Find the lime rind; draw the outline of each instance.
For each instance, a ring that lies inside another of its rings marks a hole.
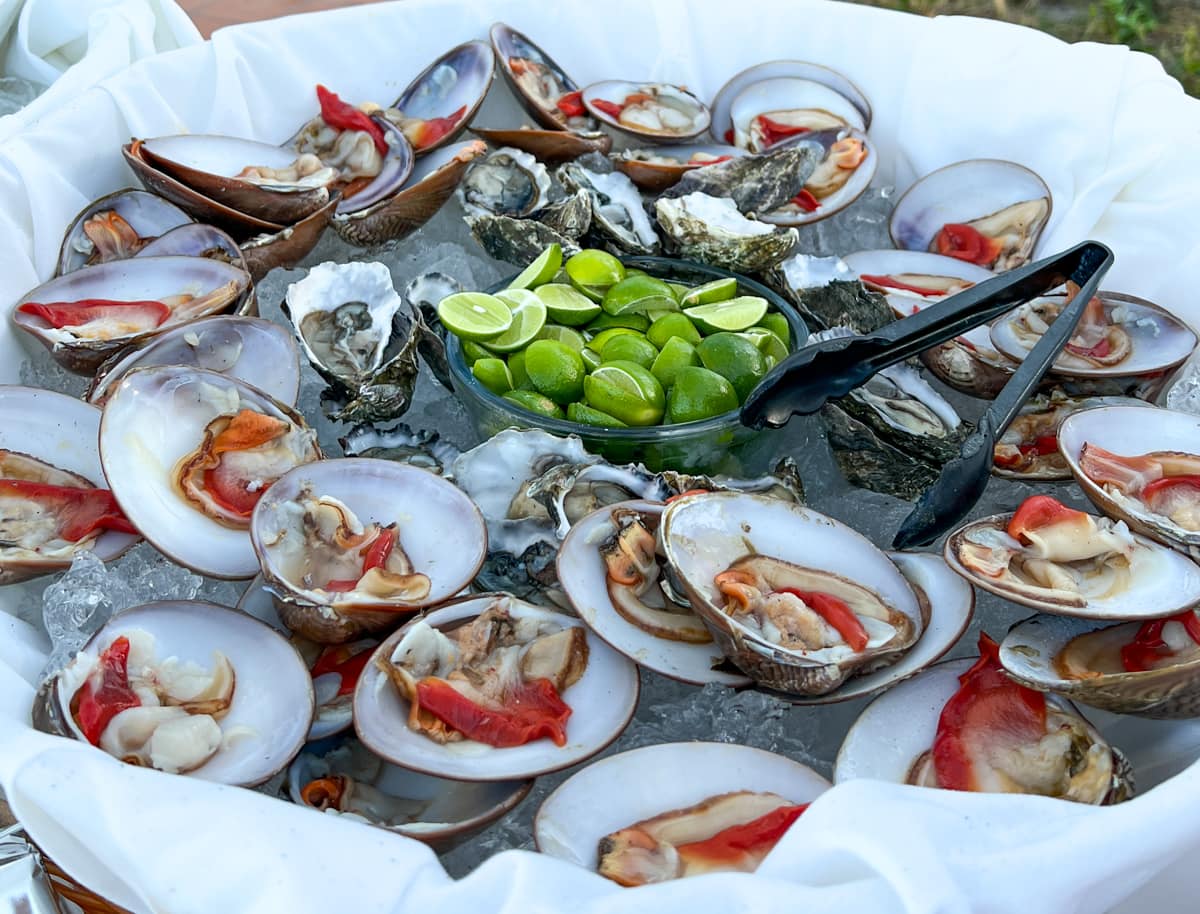
[[[558,274],[563,262],[561,245],[556,242],[551,244],[533,261],[509,284],[508,289],[530,289],[550,281]]]
[[[477,292],[459,292],[442,299],[437,308],[439,319],[444,326],[461,339],[483,342],[496,338],[509,330],[513,322],[512,310],[500,297]]]

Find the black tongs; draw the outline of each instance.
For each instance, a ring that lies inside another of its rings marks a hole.
[[[980,420],[975,432],[964,441],[959,456],[946,464],[934,485],[923,494],[895,537],[894,547],[901,548],[929,543],[952,527],[977,502],[989,478],[995,440],[1008,426],[1074,332],[1077,323],[1114,259],[1110,248],[1090,240],[1064,252],[997,276],[864,336],[828,340],[804,348],[774,368],[752,392],[741,410],[742,424],[755,428],[784,426],[791,416],[815,413],[827,400],[845,395],[879,371],[954,338],[1068,282],[1080,288],[1018,368]]]

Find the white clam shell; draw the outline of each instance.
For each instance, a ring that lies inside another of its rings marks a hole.
[[[100,431],[100,459],[113,494],[128,517],[155,547],[176,561],[200,573],[218,578],[241,579],[253,577],[260,567],[248,531],[223,526],[196,509],[175,491],[171,477],[178,460],[198,448],[206,425],[224,411],[212,397],[231,392],[265,413],[296,424],[300,418],[283,404],[239,380],[204,369],[175,366],[134,369],[123,377],[105,406]]]
[[[818,109],[839,117],[857,131],[866,131],[867,123],[862,111],[843,93],[820,82],[801,77],[779,76],[750,83],[735,96],[730,105],[730,115],[734,132],[734,144],[749,149],[750,138],[749,131],[751,121],[757,116],[775,111]]]
[[[251,519],[250,534],[266,578],[288,588],[290,594],[319,603],[325,602],[320,596],[289,579],[282,563],[283,549],[275,543],[279,532],[292,527],[290,507],[306,487],[316,496],[331,496],[346,505],[363,525],[398,523],[398,542],[411,561],[415,571],[426,575],[431,583],[428,595],[417,603],[407,604],[395,601],[395,605],[416,608],[443,602],[461,591],[476,575],[487,553],[487,530],[478,508],[462,490],[437,475],[419,467],[376,458],[340,458],[302,465],[281,476],[258,502]]]
[[[912,185],[896,202],[889,224],[891,237],[898,248],[926,252],[939,230],[948,223],[965,223],[988,215],[1020,202],[1045,197],[1051,204],[1044,226],[1052,214],[1052,194],[1043,180],[1031,170],[1017,163],[995,159],[971,159],[945,166],[932,172]],[[1034,257],[1037,253],[1039,229],[1034,238]]]
[[[539,851],[595,871],[598,865],[598,841],[608,834],[663,813],[692,806],[717,795],[744,790],[775,793],[796,804],[810,803],[830,787],[829,782],[805,765],[773,752],[734,744],[707,742],[680,742],[649,746],[624,752],[592,763],[559,786],[543,803],[534,821],[534,838]]]
[[[1163,372],[1175,367],[1187,359],[1197,345],[1197,335],[1182,322],[1164,309],[1143,299],[1121,293],[1099,291],[1098,296],[1114,319],[1129,335],[1132,347],[1130,354],[1118,364],[1111,366],[1082,367],[1063,365],[1061,356],[1050,369],[1054,373],[1070,377],[1093,378],[1124,377]],[[1019,340],[1012,328],[1015,311],[994,322],[990,330],[991,345],[1007,357],[1018,362],[1023,361],[1030,351]]]
[[[101,422],[101,413],[98,408],[66,395],[42,389],[16,386],[0,386],[0,449],[19,452],[79,475],[98,487],[107,487],[96,444]],[[91,551],[103,561],[110,561],[121,555],[141,538],[137,535],[105,530],[96,538]],[[69,567],[70,559],[63,561],[44,562],[45,573]]]
[[[286,404],[294,405],[298,397],[300,370],[297,347],[290,334],[278,324],[258,318],[228,315],[221,315],[190,322],[159,335],[146,345],[125,355],[105,370],[88,392],[89,402],[101,403],[128,372],[138,368],[162,365],[188,365],[215,371],[242,380]]]
[[[218,724],[226,739],[218,753],[188,775],[220,783],[249,786],[265,781],[289,763],[301,749],[311,724],[314,700],[311,680],[300,656],[283,637],[259,621],[236,610],[197,601],[172,601],[146,604],[118,613],[93,637],[85,649],[97,654],[118,637],[136,630],[149,631],[155,638],[155,657],[160,662],[172,656],[211,670],[215,650],[227,656],[236,678],[232,705]],[[55,684],[58,701],[65,710],[82,683],[68,665]]]
[[[710,122],[709,110],[700,99],[681,87],[663,83],[645,82],[633,82],[622,80],[606,80],[593,83],[582,90],[582,100],[592,117],[615,129],[640,139],[649,139],[662,143],[682,142],[697,137],[708,129]],[[647,92],[652,89],[656,90],[666,99],[679,103],[682,110],[690,109],[691,124],[676,130],[654,130],[626,125],[594,105],[595,100],[605,100],[620,104],[631,94]]]
[[[1134,552],[1130,584],[1124,591],[1087,601],[1084,606],[1071,606],[1039,599],[1035,594],[1013,591],[997,585],[992,579],[969,570],[959,560],[955,547],[959,535],[969,527],[989,524],[1005,528],[1012,515],[994,515],[965,525],[949,535],[944,548],[944,556],[949,567],[977,586],[1005,599],[1046,613],[1083,618],[1123,621],[1154,619],[1180,612],[1200,602],[1200,566],[1178,552],[1138,534],[1131,534],[1140,548]]]
[[[375,660],[389,658],[396,645],[407,631],[407,625],[383,642],[364,671],[354,695],[354,721],[358,736],[374,753],[400,766],[438,776],[475,781],[506,780],[533,776],[569,767],[599,752],[619,736],[633,716],[640,691],[636,666],[594,636],[588,636],[589,658],[584,675],[561,696],[573,710],[567,724],[567,744],[560,748],[545,738],[517,747],[500,749],[469,741],[440,745],[407,727],[408,706]],[[502,595],[491,594],[472,597],[445,605],[422,618],[433,627],[471,620],[491,606],[498,597],[508,602],[509,612],[516,618],[535,616],[550,618],[564,626],[584,627],[582,621]]]
[[[664,507],[660,502],[628,501],[599,509],[574,524],[559,549],[557,561],[558,577],[568,598],[585,623],[604,641],[639,665],[673,679],[697,685],[716,683],[732,686],[751,685],[751,679],[738,673],[714,670],[713,666],[726,659],[714,642],[699,644],[658,638],[627,620],[616,611],[607,591],[607,571],[599,546],[615,532],[616,526],[611,519],[613,509],[624,508],[650,514],[661,514]]]
[[[850,130],[846,136],[862,141],[866,152],[865,158],[856,168],[845,184],[835,192],[820,200],[820,207],[813,212],[777,210],[762,214],[763,221],[776,225],[795,226],[810,224],[832,216],[854,203],[867,189],[873,179],[878,167],[879,161],[875,143],[867,138],[866,134],[860,130]]]
[[[1103,512],[1112,517],[1125,520],[1135,531],[1185,551],[1194,558],[1200,557],[1200,532],[1187,531],[1165,517],[1148,511],[1138,499],[1114,496],[1090,479],[1080,467],[1079,460],[1084,444],[1090,443],[1119,455],[1131,457],[1155,451],[1179,451],[1200,456],[1200,417],[1172,410],[1127,406],[1106,406],[1077,412],[1065,419],[1059,431],[1059,447],[1076,481],[1091,501]]]
[[[869,128],[872,117],[871,106],[866,96],[850,79],[834,69],[810,62],[795,60],[775,60],[756,65],[741,71],[724,84],[717,94],[711,106],[712,123],[710,129],[714,137],[723,142],[727,132],[734,130],[731,109],[734,99],[752,84],[765,80],[781,77],[799,78],[818,83],[833,89],[848,99],[858,110],[865,124],[864,130]]]

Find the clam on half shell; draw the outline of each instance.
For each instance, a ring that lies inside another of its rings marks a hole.
[[[769,751],[733,744],[709,742],[678,742],[643,747],[613,755],[588,765],[565,781],[544,801],[534,820],[534,840],[539,851],[596,872],[599,861],[598,847],[603,837],[659,815],[693,807],[715,797],[741,791],[773,793],[794,804],[807,804],[818,798],[830,786],[827,780],[803,764]],[[713,833],[722,829],[728,823],[713,823]]]
[[[94,486],[105,487],[104,477],[96,447],[101,418],[100,409],[69,396],[43,389],[13,386],[0,386],[0,450],[26,455]],[[8,584],[65,569],[70,566],[73,554],[41,557],[24,555],[12,556],[8,547],[0,550],[0,584]],[[103,561],[116,559],[139,540],[137,535],[104,530],[88,547]],[[5,524],[5,533],[11,537],[12,531]]]
[[[573,710],[566,724],[566,745],[560,748],[547,738],[510,748],[496,748],[467,740],[442,745],[406,726],[410,707],[382,669],[402,639],[418,621],[445,632],[474,619],[493,606],[503,607],[516,619],[532,617],[554,622],[563,627],[584,627],[581,620],[520,601],[506,594],[480,594],[453,601],[406,625],[382,643],[360,679],[354,698],[354,721],[358,736],[374,753],[405,768],[442,777],[476,781],[510,780],[538,775],[569,767],[601,751],[619,736],[634,715],[640,689],[636,666],[590,633],[587,637],[587,664],[581,678],[562,693],[562,699]]]
[[[306,464],[279,478],[257,504],[250,527],[254,547],[281,620],[291,630],[320,643],[346,642],[365,632],[388,631],[417,609],[443,602],[458,593],[475,577],[487,553],[487,531],[478,508],[460,489],[427,470],[380,459],[346,458]],[[333,512],[313,515],[317,504],[334,509],[351,531],[396,525],[396,544],[411,566],[406,574],[424,576],[420,586],[368,587],[360,559],[345,565],[353,550],[340,550],[324,538],[333,531],[315,530],[316,517],[333,517]],[[344,593],[326,589],[330,569],[359,581]]]
[[[192,223],[192,219],[183,210],[156,194],[127,188],[101,197],[86,206],[75,218],[65,233],[60,250],[56,275],[70,273],[84,266],[133,256],[147,244],[175,228]]]
[[[264,624],[236,610],[196,601],[149,603],[120,612],[96,633],[75,659],[40,692],[34,718],[40,729],[82,740],[84,736],[71,712],[72,702],[97,656],[119,637],[141,631],[153,636],[155,658],[159,665],[173,656],[183,663],[194,663],[203,670],[212,670],[215,652],[225,656],[233,673],[232,702],[219,721],[221,741],[214,755],[187,774],[202,779],[247,787],[266,781],[289,763],[301,749],[313,716],[312,682],[298,654],[284,638]]]
[[[839,522],[804,507],[769,498],[737,493],[709,493],[684,497],[672,503],[663,516],[661,535],[666,558],[687,594],[694,611],[705,621],[722,652],[760,685],[784,692],[808,695],[830,693],[857,671],[869,671],[895,661],[921,637],[925,625],[917,595],[895,565],[864,537]],[[815,650],[787,650],[724,611],[725,599],[714,579],[739,562],[761,560],[786,564],[804,575],[803,591],[818,590],[822,581],[839,593],[852,591],[887,619],[874,616],[864,623],[869,640],[863,650],[853,651],[845,641]]]

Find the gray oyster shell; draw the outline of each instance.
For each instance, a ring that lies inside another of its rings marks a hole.
[[[656,203],[657,222],[682,257],[740,272],[759,272],[767,270],[788,256],[798,240],[796,229],[775,227],[742,216],[733,200],[698,193],[676,198],[660,198]]]
[[[417,327],[418,339],[417,350],[420,357],[424,360],[440,383],[448,390],[453,388],[441,325],[436,309],[442,299],[463,289],[462,284],[448,274],[432,271],[416,276],[405,286],[404,299],[412,310],[414,315],[419,317]]]
[[[403,422],[391,428],[378,428],[372,425],[358,425],[338,441],[347,457],[361,457],[385,459],[417,466],[443,476],[462,452],[454,445],[442,439],[438,432],[425,430],[416,431]]]
[[[869,290],[857,280],[834,280],[823,286],[796,291],[782,276],[782,272],[776,268],[769,277],[772,286],[783,291],[786,296],[796,304],[803,317],[812,325],[824,328],[845,327],[862,334],[872,332],[895,321],[896,317],[884,296]]]
[[[558,243],[562,248],[564,258],[580,252],[580,244],[552,228],[533,219],[518,219],[507,216],[487,214],[479,216],[467,216],[466,220],[473,237],[488,254],[495,259],[522,266],[529,265],[549,244]]]
[[[579,189],[562,200],[545,206],[534,215],[538,222],[572,239],[579,239],[588,231],[592,224],[592,205],[590,193],[583,189]]]
[[[824,149],[817,143],[803,142],[759,155],[745,156],[712,166],[689,171],[674,185],[663,193],[662,197],[675,198],[695,192],[732,199],[743,214],[766,213],[778,208],[799,193],[825,155]]]
[[[645,211],[641,194],[631,180],[623,173],[612,171],[610,162],[607,173],[590,170],[580,163],[582,160],[566,163],[556,171],[556,176],[569,191],[576,193],[583,191],[590,197],[592,210],[592,226],[618,253],[653,254],[658,252],[660,245],[652,223]]]
[[[546,205],[550,199],[552,183],[548,170],[530,154],[511,147],[502,147],[491,152],[485,158],[477,160],[470,167],[456,191],[465,212],[472,215],[492,214],[516,217],[526,216]]]

